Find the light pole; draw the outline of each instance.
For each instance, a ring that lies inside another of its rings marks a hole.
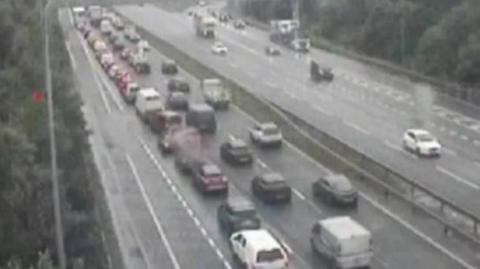
[[[45,46],[44,44],[45,65],[45,85],[47,97],[48,122],[50,147],[52,191],[54,210],[56,241],[58,264],[60,269],[66,269],[66,260],[63,236],[62,214],[61,213],[59,185],[57,169],[57,159],[56,142],[55,129],[54,114],[52,90],[52,79],[50,63],[49,45],[48,16],[49,6],[52,1],[47,0],[43,12],[44,32]]]

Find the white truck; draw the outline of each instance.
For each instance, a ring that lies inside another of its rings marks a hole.
[[[312,226],[312,234],[310,240],[313,251],[318,253],[323,256],[328,260],[332,262],[333,267],[345,269],[369,267],[370,261],[373,256],[372,247],[372,236],[370,232],[358,223],[349,217],[345,216],[340,216],[318,221]]]
[[[135,109],[137,113],[142,120],[148,124],[150,124],[152,118],[156,112],[164,110],[164,103],[160,95],[155,88],[143,88],[138,91],[136,95],[135,102]]]
[[[195,13],[193,17],[193,19],[195,30],[197,35],[201,37],[213,39],[215,38],[215,31],[216,19],[208,13],[204,13],[200,12],[201,13]]]
[[[140,38],[139,34],[138,34],[134,25],[127,25],[126,27],[125,25],[124,35],[126,39],[134,43],[135,43],[139,42]]]
[[[200,86],[205,102],[211,106],[215,109],[228,109],[231,99],[230,93],[224,86],[220,80],[221,79],[211,78],[202,80]]]
[[[89,15],[91,25],[95,27],[99,27],[100,26],[100,22],[102,18],[103,10],[101,6],[95,5],[93,5],[88,7],[88,17]]]
[[[270,23],[270,32],[269,37],[272,42],[283,45],[295,51],[300,52],[308,52],[310,48],[310,41],[308,38],[304,37],[300,30],[300,23],[296,20],[271,20]]]

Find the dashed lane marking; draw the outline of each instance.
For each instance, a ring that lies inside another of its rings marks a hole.
[[[294,188],[292,188],[293,193],[297,196],[302,200],[305,201],[306,199],[305,197],[301,192]]]
[[[443,146],[442,151],[443,151],[448,154],[453,156],[457,156],[457,152],[448,148],[444,147]]]
[[[182,199],[182,205],[188,214],[209,244],[215,252],[220,260],[224,265],[225,269],[230,269],[232,268],[229,262],[225,258],[225,257],[221,252],[219,248],[211,238],[206,230],[191,208],[186,201],[182,196],[178,190],[177,191],[177,195],[178,199]],[[171,180],[168,175],[155,157],[150,149],[140,137],[138,140],[144,150],[148,156],[162,175],[166,175],[162,178],[167,181],[168,179],[171,183]],[[171,185],[176,189],[177,189],[172,181]]]
[[[344,124],[355,129],[356,130],[366,135],[370,135],[370,133],[366,130],[359,126],[349,121],[345,120],[344,119]]]
[[[438,166],[437,164],[436,168],[438,171],[447,175],[457,181],[468,186],[477,190],[479,190],[480,188],[479,186],[461,177],[446,169],[441,166]]]

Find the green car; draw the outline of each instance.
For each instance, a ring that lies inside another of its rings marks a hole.
[[[228,235],[241,230],[245,230],[260,229],[260,220],[257,215],[254,205],[249,201],[245,199],[240,197],[231,198],[221,204],[220,205],[217,210],[217,217],[220,225],[222,229],[226,231]]]

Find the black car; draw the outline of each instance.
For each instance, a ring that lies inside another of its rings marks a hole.
[[[178,68],[176,62],[172,60],[167,60],[163,62],[162,61],[162,65],[161,70],[162,68],[162,73],[165,74],[173,75],[178,73]]]
[[[182,92],[171,92],[168,96],[166,101],[166,105],[169,109],[174,110],[188,110],[189,106],[188,97]]]
[[[180,149],[176,151],[174,162],[176,168],[181,172],[187,174],[192,174],[194,170],[197,167],[203,163],[199,156],[197,156],[188,150],[186,149]]]
[[[167,87],[170,92],[178,91],[186,93],[189,93],[190,91],[190,86],[188,82],[185,78],[181,77],[177,77],[169,80],[167,84]]]
[[[117,40],[119,39],[119,36],[115,34],[111,34],[108,38],[108,41],[112,44]]]
[[[290,202],[291,198],[291,188],[287,184],[284,178],[280,174],[276,173],[268,173],[260,176],[257,176],[252,180],[251,185],[252,192],[255,196],[259,198],[265,202]]]
[[[358,203],[358,193],[351,184],[349,180],[346,176],[339,174],[331,174],[320,178],[315,182],[314,182],[312,187],[314,196],[319,198],[328,203],[328,204],[343,205],[356,207]]]
[[[261,222],[257,214],[253,203],[242,197],[236,197],[234,198],[230,198],[226,201],[219,205],[217,209],[217,218],[221,228],[226,231],[228,235],[240,230],[252,230],[259,229],[261,225]]]
[[[245,29],[246,25],[246,23],[242,20],[238,20],[234,21],[233,25],[235,29]]]
[[[223,143],[220,147],[220,155],[222,159],[229,163],[234,164],[250,164],[253,162],[253,158],[252,153],[249,148],[246,142],[240,139],[235,138]]]
[[[121,51],[125,48],[125,44],[122,40],[118,39],[117,39],[111,43],[112,45],[112,49],[117,52],[120,51]]]

